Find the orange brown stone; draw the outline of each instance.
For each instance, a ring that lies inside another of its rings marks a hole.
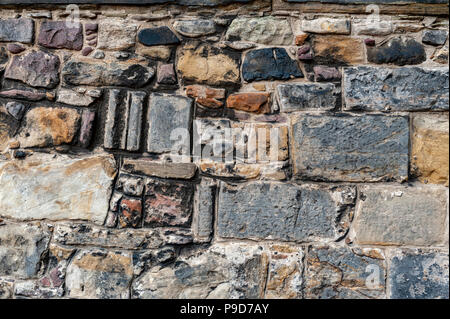
[[[227,107],[234,109],[248,112],[263,113],[267,113],[270,111],[269,104],[270,93],[259,93],[253,92],[255,93],[239,93],[230,95],[227,100]]]
[[[198,85],[191,85],[186,87],[186,93],[189,97],[193,97],[197,103],[203,106],[211,108],[219,108],[223,106],[223,102],[219,100],[225,98],[225,89],[216,89]]]

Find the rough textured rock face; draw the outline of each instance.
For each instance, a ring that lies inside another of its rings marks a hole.
[[[448,0],[72,0],[79,10],[71,11],[67,0],[0,0],[0,299],[85,299],[181,298],[354,299],[448,298],[449,210],[449,137]]]

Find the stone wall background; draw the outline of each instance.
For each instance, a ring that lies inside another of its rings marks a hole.
[[[448,298],[448,157],[449,153],[448,112],[448,3],[379,4],[380,19],[366,12],[367,4],[255,0],[251,1],[200,1],[139,6],[113,5],[80,5],[80,21],[67,25],[66,20],[70,13],[64,5],[13,5],[0,3],[0,298]],[[217,145],[219,157],[207,160],[198,157],[194,147],[207,148],[211,132],[224,132],[226,128],[242,128],[244,147],[276,127],[279,133],[277,159],[268,161],[258,149],[253,162],[240,155],[223,164],[220,157],[231,150]],[[178,127],[192,132],[189,163],[170,162],[168,155],[173,145],[169,132]]]

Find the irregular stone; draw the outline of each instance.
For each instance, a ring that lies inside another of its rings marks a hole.
[[[177,82],[176,76],[173,64],[162,64],[158,66],[157,79],[157,83],[162,84],[176,84]]]
[[[81,52],[83,56],[87,56],[95,49],[91,47],[86,47],[81,51],[83,52]]]
[[[366,38],[365,40],[364,38],[364,44],[365,42],[366,46],[370,46],[372,47],[376,45],[376,41],[375,40],[370,38]]]
[[[340,81],[342,76],[340,72],[337,68],[333,67],[329,67],[320,65],[317,65],[313,67],[314,75],[314,80],[318,82],[325,81]]]
[[[211,176],[229,178],[233,178],[238,180],[253,179],[259,177],[261,173],[261,165],[257,164],[228,163],[223,163],[206,159],[199,162],[199,169],[205,174]]]
[[[36,280],[28,280],[24,281],[16,282],[14,288],[14,293],[16,296],[33,298],[36,299],[46,299],[62,297],[64,294],[64,289],[61,287],[55,289],[53,288],[48,288],[44,286],[40,285],[40,282]]]
[[[149,127],[147,150],[150,152],[159,153],[177,151],[172,149],[178,145],[177,141],[174,141],[173,136],[175,134],[176,138],[190,135],[192,120],[193,104],[191,99],[182,96],[174,95],[165,95],[154,93],[150,95],[149,104],[148,119]],[[191,141],[185,141],[182,146],[186,146]],[[189,153],[189,148],[185,148],[185,152]]]
[[[34,29],[34,22],[32,19],[24,18],[18,19],[0,19],[0,42],[11,42],[32,43],[33,39]]]
[[[6,109],[10,115],[14,117],[17,120],[21,120],[25,111],[26,107],[21,103],[17,102],[8,102],[6,105]]]
[[[269,98],[270,100],[270,93],[237,93],[228,96],[227,101],[227,107],[237,110],[250,112],[254,112],[259,114],[264,113],[269,113],[270,111]]]
[[[142,203],[141,199],[134,199],[122,198],[120,205],[120,211],[118,215],[118,222],[119,228],[131,227],[135,228],[140,226],[142,218]]]
[[[95,111],[89,110],[83,110],[81,117],[81,121],[79,139],[79,144],[80,146],[85,148],[89,146],[93,132],[93,129],[95,117],[96,114]]]
[[[50,240],[51,232],[47,226],[39,223],[16,224],[7,222],[0,225],[0,276],[15,276],[24,279],[35,277],[41,269],[43,262],[42,258],[48,246]],[[0,205],[3,206],[3,198],[2,200]],[[6,190],[3,185],[2,183],[3,190]],[[2,215],[4,215],[2,210]]]
[[[0,278],[0,300],[3,299],[12,299],[14,294],[14,281],[10,279],[6,279]]]
[[[437,252],[428,250],[415,249],[403,250],[399,250],[393,251],[390,257],[390,269],[388,278],[390,295],[389,297],[393,299],[449,299],[449,260],[448,253]]]
[[[100,50],[96,50],[93,55],[93,58],[98,59],[103,59],[105,58],[105,54],[104,52]]]
[[[297,115],[292,121],[292,132],[293,144],[291,148],[294,165],[293,173],[297,178],[321,181],[403,181],[408,178],[409,136],[409,122],[407,117],[399,116],[392,116],[370,115],[358,116],[344,115],[340,116],[320,115],[305,115]]]
[[[309,45],[304,45],[300,47],[299,48],[297,52],[299,56],[306,53],[310,52],[310,48],[311,49]]]
[[[434,45],[435,46],[442,45],[446,42],[448,35],[448,31],[446,30],[427,30],[423,32],[422,38],[422,42],[426,44]]]
[[[123,174],[120,174],[116,186],[116,190],[117,190],[127,195],[140,197],[142,194],[144,190],[144,182],[143,178],[139,177],[136,177]]]
[[[343,93],[346,110],[382,111],[408,111],[431,110],[448,110],[449,92],[449,77],[448,68],[422,68],[416,67],[390,68],[368,67],[362,66],[356,67],[344,68]]]
[[[186,87],[186,95],[190,97],[195,98],[195,102],[203,106],[210,108],[219,108],[223,106],[223,102],[219,100],[226,98],[225,97],[225,89],[216,89],[198,85],[191,85]]]
[[[343,36],[315,36],[312,43],[314,54],[314,59],[318,64],[329,65],[361,64],[365,63],[364,48],[362,41],[360,39]]]
[[[92,104],[95,100],[95,99],[88,95],[87,94],[79,93],[71,89],[62,88],[58,90],[56,102],[70,105],[79,106],[88,106]]]
[[[3,189],[0,195],[0,206],[1,216],[22,220],[48,219],[53,220],[69,219],[76,220],[87,220],[95,223],[102,224],[106,216],[110,199],[112,183],[116,173],[115,161],[112,155],[98,155],[73,159],[67,156],[41,153],[34,153],[24,159],[19,160],[1,161],[0,166],[0,181]]]
[[[409,37],[397,37],[391,39],[387,42],[375,47],[367,47],[367,57],[369,62],[380,64],[394,64],[399,66],[420,64],[426,60],[426,54],[424,48],[420,43]]]
[[[247,42],[237,41],[230,42],[226,41],[224,44],[228,47],[233,49],[235,50],[242,51],[257,47],[256,46],[256,44]]]
[[[194,20],[178,20],[174,22],[173,27],[176,31],[184,36],[189,37],[198,37],[212,34],[216,32],[215,22],[211,20],[201,19],[196,19]]]
[[[281,19],[270,16],[264,17],[238,17],[234,19],[228,28],[225,36],[228,41],[246,41],[270,45],[291,45],[293,40],[293,36],[290,24],[287,19]]]
[[[196,165],[192,163],[180,163],[162,162],[158,162],[142,159],[138,160],[128,159],[124,159],[123,162],[122,170],[124,170],[134,174],[141,174],[149,176],[165,178],[186,179],[190,179],[194,177],[197,169]]]
[[[178,60],[177,69],[180,73],[184,81],[212,85],[223,85],[239,83],[240,79],[239,63],[240,63],[239,55],[233,54],[226,50],[222,50],[206,44],[202,44],[197,46],[188,45],[184,47]]]
[[[137,45],[136,48],[136,52],[137,54],[159,60],[166,61],[170,58],[171,54],[171,47],[167,46],[156,46],[148,47],[141,45]]]
[[[155,72],[153,68],[127,62],[118,63],[114,62],[110,63],[102,62],[91,63],[91,62],[79,60],[71,60],[65,64],[62,70],[62,77],[67,84],[76,85],[109,86],[123,86],[136,88],[145,86],[154,75]]]
[[[184,251],[176,262],[165,266],[153,266],[134,282],[132,286],[132,297],[145,299],[152,298],[196,298],[262,298],[267,268],[267,257],[260,246],[233,243],[229,244],[216,244],[204,251]]]
[[[70,23],[70,25],[65,21],[45,21],[41,23],[40,28],[38,39],[38,44],[45,47],[58,49],[81,50],[83,45],[83,32],[81,23]]]
[[[86,23],[84,26],[86,34],[89,35],[93,34],[98,32],[98,24],[96,23]]]
[[[14,54],[17,54],[22,52],[26,50],[27,49],[23,46],[15,43],[8,43],[7,48],[8,51]]]
[[[421,182],[428,183],[449,185],[449,119],[448,114],[414,114],[412,120],[412,128],[413,132],[411,140],[412,147],[411,152],[411,173],[416,176]]]
[[[385,285],[386,265],[385,258],[381,250],[369,248],[359,249],[352,249],[345,247],[309,247],[306,259],[305,282],[305,298],[324,299],[360,299],[385,298]]]
[[[263,49],[253,50],[247,53],[244,60],[242,68],[242,74],[245,81],[249,82],[257,80],[268,80],[281,79],[285,80],[298,77],[303,77],[303,74],[295,60],[291,59],[284,48],[265,48]]]
[[[34,51],[34,50],[24,55],[13,56],[12,61],[5,72],[5,78],[21,81],[31,86],[35,87],[54,88],[59,82],[59,70],[60,62],[58,56],[40,51]]]
[[[356,191],[353,187],[322,188],[311,186],[299,186],[288,184],[261,182],[251,182],[245,185],[235,187],[221,182],[218,203],[217,226],[218,236],[225,238],[254,239],[263,239],[304,242],[317,240],[334,241],[345,235],[348,229],[350,218],[356,195]]]
[[[432,54],[434,55],[432,57],[433,61],[442,64],[448,64],[449,58],[449,50],[448,45],[436,50],[436,52]]]
[[[162,27],[147,28],[140,30],[138,34],[138,38],[139,42],[147,46],[163,45],[174,44],[178,44],[181,42],[178,38],[171,30],[171,29],[166,26],[160,26]]]
[[[196,242],[208,242],[211,240],[213,232],[213,223],[215,212],[215,195],[217,187],[216,183],[213,179],[203,178],[201,182],[197,187],[195,195],[195,205],[192,225],[195,241]]]
[[[346,35],[350,34],[350,29],[351,23],[349,19],[344,19],[322,18],[319,18],[311,20],[302,20],[301,27],[302,31],[306,32],[324,34],[346,34]]]
[[[7,64],[8,60],[9,60],[9,56],[4,47],[0,47],[0,72],[2,72],[3,74],[4,69],[4,65]]]
[[[379,20],[371,19],[364,18],[362,19],[356,19],[352,21],[352,28],[353,32],[357,35],[365,35],[380,36],[384,36],[389,35],[394,32],[394,24],[390,21],[383,19],[377,19]]]
[[[289,83],[277,85],[277,89],[278,99],[281,112],[286,112],[310,110],[331,110],[335,108],[337,104],[338,93],[334,84],[328,83],[324,84],[316,83]]]
[[[10,149],[10,142],[13,137],[16,133],[19,127],[20,123],[18,120],[17,120],[7,112],[3,111],[0,107],[0,151],[4,151],[9,145]]]
[[[33,90],[10,89],[6,90],[0,91],[0,97],[2,97],[20,99],[31,101],[38,101],[42,100],[46,98],[50,100],[51,100],[50,96],[44,92]]]
[[[91,250],[83,249],[76,254],[67,269],[66,282],[67,295],[71,298],[76,298],[129,299],[129,288],[133,275],[133,269],[132,265],[131,254],[127,252],[113,252],[96,249]]]
[[[136,35],[138,26],[136,24],[132,24],[124,20],[102,20],[98,27],[98,44],[96,48],[104,50],[126,50],[133,47],[135,44]]]
[[[18,140],[22,147],[42,147],[53,146],[72,143],[79,127],[80,115],[76,110],[68,108],[58,108],[36,107],[28,111],[25,116],[22,128],[18,135]]]
[[[428,246],[443,244],[445,240],[445,227],[447,200],[447,193],[445,187],[430,187],[418,186],[414,187],[394,186],[385,186],[362,186],[359,191],[361,199],[353,226],[355,233],[355,241],[359,244]]]
[[[190,225],[192,215],[194,187],[192,184],[184,182],[176,182],[166,181],[149,178],[146,183],[145,198],[145,209],[144,226],[155,227],[173,226],[186,227]]]
[[[303,276],[303,265],[304,253],[302,248],[295,247],[284,245],[272,245],[270,248],[270,260],[268,268],[268,276],[265,294],[265,298],[272,299],[292,299],[301,298],[302,294]]]

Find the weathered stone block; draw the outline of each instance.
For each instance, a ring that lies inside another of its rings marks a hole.
[[[269,113],[270,111],[269,98],[270,100],[270,93],[254,92],[248,93],[236,93],[228,96],[227,101],[227,107],[237,110],[249,112],[262,113]]]
[[[364,47],[362,39],[353,38],[346,36],[315,36],[312,43],[314,54],[314,61],[319,64],[330,65],[362,64],[365,62]]]
[[[215,212],[215,196],[217,187],[216,182],[211,179],[203,178],[201,182],[197,187],[195,197],[195,205],[192,226],[196,243],[197,242],[206,242],[210,241],[212,236],[213,230],[213,223]]]
[[[166,26],[162,26],[160,27],[152,28],[148,28],[140,30],[138,34],[138,38],[139,42],[147,46],[164,45],[173,44],[177,44],[181,42],[176,35],[171,31],[171,29]]]
[[[96,48],[106,50],[126,50],[134,46],[136,41],[137,25],[129,23],[124,20],[102,20],[98,27],[98,36],[97,34],[98,44]]]
[[[309,247],[306,259],[305,282],[305,297],[319,299],[350,299],[385,298],[385,281],[386,267],[385,258],[382,251],[378,249],[365,248],[359,249],[352,249],[345,247],[314,247]]]
[[[71,298],[79,298],[88,299],[92,298],[111,299],[129,299],[129,288],[133,275],[133,271],[131,254],[127,252],[113,252],[96,249],[92,250],[83,249],[76,254],[67,269],[66,282],[67,295]]]
[[[26,108],[22,103],[16,102],[8,102],[5,107],[8,113],[15,118],[15,119],[20,121],[22,118]]]
[[[220,100],[225,98],[225,89],[216,89],[202,86],[198,85],[191,85],[186,87],[186,95],[195,98],[195,102],[203,106],[211,108],[220,108],[224,104]]]
[[[2,187],[0,194],[0,216],[23,220],[37,220],[42,219],[59,220],[63,219],[88,220],[94,223],[102,224],[107,214],[112,184],[116,171],[114,157],[107,155],[98,155],[73,159],[67,156],[39,153],[35,153],[25,159],[5,161],[0,161],[0,183]]]
[[[310,20],[302,20],[301,27],[302,31],[306,32],[324,34],[350,34],[351,21],[348,19],[320,18]]]
[[[35,87],[54,88],[59,82],[59,70],[60,62],[58,56],[40,51],[33,51],[23,55],[13,57],[12,61],[5,72],[5,78],[21,81],[31,86]]]
[[[285,80],[293,78],[304,77],[296,61],[291,59],[284,48],[265,48],[263,49],[253,50],[247,53],[244,60],[242,68],[242,75],[244,80],[248,82],[259,80],[272,80],[281,79]]]
[[[431,114],[421,113],[419,114],[414,114],[412,120],[412,137],[411,142],[412,146],[411,163],[411,173],[419,178],[419,180],[424,183],[443,184],[448,186],[449,182],[449,119],[448,114]]]
[[[448,31],[446,30],[427,30],[423,32],[422,41],[423,43],[433,45],[435,46],[442,45],[446,42],[448,35]]]
[[[149,176],[164,178],[185,179],[189,179],[193,178],[197,170],[196,164],[190,163],[181,163],[159,162],[152,161],[144,159],[138,160],[128,159],[124,159],[122,169],[131,173],[136,174],[143,174]]]
[[[48,248],[51,232],[45,225],[38,223],[19,224],[13,223],[4,223],[0,225],[0,276],[16,276],[23,279],[35,277],[39,272],[43,262],[42,258],[44,253]],[[4,203],[1,199],[0,203]]]
[[[338,92],[334,84],[328,83],[324,84],[316,83],[289,83],[285,84],[281,84],[277,86],[277,91],[280,110],[282,112],[302,111],[309,110],[331,110],[335,108],[337,104]]]
[[[304,242],[315,240],[334,241],[341,237],[347,232],[349,225],[349,220],[356,194],[355,189],[351,187],[325,188],[310,186],[299,186],[288,184],[261,182],[252,182],[241,186],[233,186],[221,182],[218,200],[217,231],[220,237],[228,238],[265,239]]]
[[[175,263],[164,266],[155,266],[149,269],[132,284],[132,298],[155,298],[197,298],[262,298],[267,268],[267,257],[261,246],[231,243],[233,244],[216,244],[205,251],[191,250],[184,251]]]
[[[176,31],[184,36],[196,38],[197,37],[204,36],[212,34],[216,32],[216,27],[214,21],[210,20],[202,19],[196,19],[194,20],[178,20],[174,22],[173,27]]]
[[[388,280],[389,284],[390,298],[395,299],[449,299],[449,260],[448,253],[423,250],[410,250],[401,251],[393,251],[390,257],[390,270]]]
[[[292,135],[293,141],[291,147],[294,165],[294,175],[301,179],[328,181],[402,181],[408,179],[409,143],[409,122],[407,117],[399,116],[366,115],[362,116],[340,115],[305,115],[297,115],[292,121]]]
[[[362,186],[359,191],[361,199],[353,225],[355,241],[359,244],[366,245],[405,245],[428,246],[441,245],[445,243],[446,233],[447,199],[448,193],[446,187],[430,186],[419,186],[411,187],[382,185],[384,186]]]
[[[449,96],[449,73],[448,68],[422,68],[416,67],[388,68],[370,67],[362,66],[360,67],[354,67],[344,68],[343,90],[343,95],[345,103],[345,109],[350,110],[379,111],[407,111],[430,110],[448,110]]]
[[[118,222],[119,228],[131,227],[135,228],[140,227],[143,213],[142,203],[141,199],[136,199],[122,198],[120,205],[120,211],[118,215]]]
[[[0,110],[0,151],[1,151],[5,150],[8,146],[11,140],[19,127],[20,123],[12,116],[6,112]]]
[[[368,61],[378,64],[393,64],[401,66],[419,64],[426,60],[426,55],[424,47],[418,42],[411,38],[405,37],[392,38],[387,42],[377,47],[367,47],[367,53]]]
[[[6,41],[7,42],[11,42],[32,43],[33,39],[34,29],[34,21],[31,19],[20,18],[22,19],[0,19],[0,42]]]
[[[293,41],[293,35],[290,24],[287,19],[281,19],[270,16],[264,17],[238,17],[234,19],[228,28],[225,36],[228,41],[246,41],[270,45],[291,45]]]
[[[124,174],[121,173],[117,181],[115,189],[127,195],[140,197],[143,193],[144,189],[144,182],[143,178]]]
[[[8,279],[0,279],[0,300],[3,299],[12,299],[14,294],[14,280]]]
[[[148,117],[149,129],[147,145],[147,150],[154,153],[175,152],[179,150],[172,150],[180,143],[176,143],[179,138],[187,138],[191,132],[193,105],[192,99],[176,95],[165,95],[153,93],[149,99],[149,106]],[[190,154],[190,140],[183,140],[181,143],[186,155]]]
[[[81,50],[83,45],[83,34],[82,25],[79,23],[74,23],[74,22],[69,25],[66,21],[46,21],[41,23],[40,28],[38,40],[38,44],[45,47],[58,49]]]
[[[70,105],[79,106],[88,106],[92,104],[95,100],[95,98],[87,94],[85,93],[87,92],[81,93],[81,92],[70,89],[64,88],[62,88],[58,90],[56,102]]]

